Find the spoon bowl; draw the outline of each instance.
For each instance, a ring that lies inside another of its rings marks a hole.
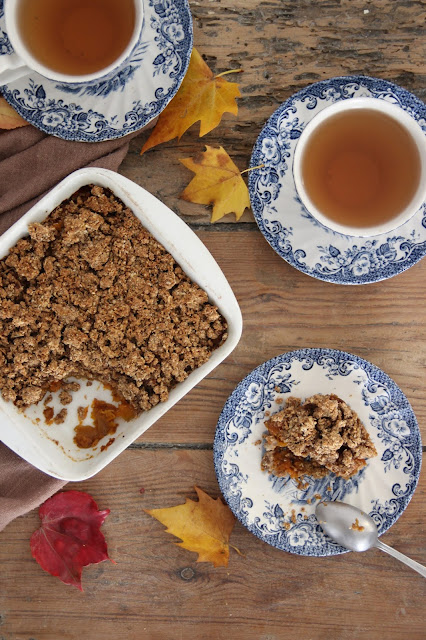
[[[378,534],[377,527],[373,519],[363,511],[351,505],[341,502],[335,501],[333,502],[320,502],[316,508],[316,516],[324,532],[341,545],[353,551],[362,552],[376,545],[378,538]]]
[[[326,534],[330,536],[334,541],[352,551],[361,552],[375,547],[391,555],[426,578],[426,570],[424,566],[385,544],[379,540],[377,527],[373,519],[366,513],[354,506],[338,501],[320,501],[317,506],[315,511],[318,522]]]

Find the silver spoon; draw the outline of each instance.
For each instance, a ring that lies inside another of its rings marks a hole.
[[[318,502],[315,513],[318,521],[325,533],[331,537],[334,541],[352,551],[360,552],[375,547],[391,555],[422,575],[426,578],[426,567],[383,543],[378,538],[377,526],[371,517],[356,507],[339,501]]]

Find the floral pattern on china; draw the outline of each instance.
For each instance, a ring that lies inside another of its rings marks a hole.
[[[296,192],[292,172],[293,155],[297,141],[307,123],[321,110],[332,103],[354,97],[370,97],[395,103],[409,113],[426,133],[426,106],[411,93],[387,81],[361,76],[349,76],[322,81],[303,89],[281,105],[270,118],[259,135],[253,150],[250,167],[264,166],[249,173],[249,185],[251,204],[259,228],[274,250],[290,264],[308,275],[327,281],[342,284],[363,284],[382,280],[398,274],[412,266],[426,254],[426,202],[411,220],[392,232],[371,237],[367,239],[347,236],[333,231],[322,225],[310,215],[303,205]]]
[[[46,133],[69,140],[94,142],[117,138],[142,128],[161,113],[176,93],[187,70],[193,44],[192,21],[188,0],[144,0],[144,22],[139,41],[126,61],[115,71],[92,83],[82,83],[62,84],[45,78],[35,72],[2,87],[2,94],[23,118]],[[0,0],[0,55],[8,55],[13,52],[5,28],[3,5],[4,0]]]
[[[416,418],[405,396],[397,386],[383,371],[355,355],[330,349],[303,349],[281,355],[259,366],[242,381],[227,400],[218,422],[214,444],[214,463],[221,491],[236,517],[253,533],[264,541],[280,549],[301,555],[316,556],[335,555],[346,551],[324,534],[315,517],[315,506],[319,499],[347,501],[372,515],[381,535],[399,518],[409,502],[417,485],[421,463],[421,441]],[[306,477],[299,481],[287,477],[279,478],[262,471],[260,465],[263,449],[261,442],[265,419],[282,408],[280,401],[291,395],[306,398],[315,393],[336,393],[358,413],[377,449],[378,456],[370,460],[362,470],[347,481],[332,474],[320,479]]]

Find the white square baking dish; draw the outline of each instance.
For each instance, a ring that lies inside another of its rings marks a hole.
[[[43,403],[30,407],[22,413],[10,402],[5,402],[0,396],[0,440],[24,459],[51,476],[69,481],[78,481],[86,479],[96,474],[143,433],[231,353],[239,341],[242,330],[242,316],[236,299],[221,269],[205,246],[194,233],[178,216],[151,194],[125,177],[106,169],[88,168],[72,173],[55,187],[25,215],[0,237],[0,258],[4,257],[15,243],[28,233],[28,223],[43,221],[54,208],[84,185],[93,184],[108,188],[130,208],[150,233],[166,248],[189,277],[207,292],[211,302],[216,305],[228,324],[228,339],[213,352],[208,362],[195,370],[172,390],[167,401],[159,404],[127,423],[118,418],[119,425],[113,443],[101,450],[111,436],[106,436],[94,449],[79,449],[73,442],[74,428],[78,422],[76,407],[90,404],[94,397],[106,401],[111,400],[111,393],[100,384],[94,383],[89,387],[83,382],[79,391],[73,393],[73,401],[68,407],[67,418],[63,424],[48,426],[43,418]],[[53,393],[55,411],[61,406]]]

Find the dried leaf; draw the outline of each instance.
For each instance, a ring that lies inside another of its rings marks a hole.
[[[230,510],[219,498],[215,500],[199,488],[195,487],[199,502],[187,499],[185,503],[174,507],[144,511],[158,520],[167,527],[167,531],[183,541],[175,544],[185,549],[198,553],[197,562],[212,562],[215,567],[228,565],[229,555],[229,538],[235,522],[235,518]]]
[[[211,222],[215,222],[228,213],[235,213],[237,221],[241,217],[245,209],[250,206],[249,192],[240,172],[225,150],[221,147],[217,149],[206,145],[206,151],[193,157],[180,160],[185,166],[196,174],[192,180],[183,192],[180,197],[190,202],[208,205],[213,203],[213,209]]]
[[[83,567],[92,564],[96,564],[108,559],[107,547],[104,536],[100,531],[100,527],[109,513],[109,509],[99,511],[95,501],[88,493],[77,491],[68,491],[55,494],[40,506],[39,515],[42,522],[40,529],[34,532],[30,541],[32,555],[42,568],[52,575],[56,576],[66,584],[74,585],[81,590],[81,575]]]
[[[6,101],[3,97],[0,97],[0,129],[8,129],[8,130],[20,127],[27,126],[29,123],[22,118]]]
[[[161,114],[153,131],[141,150],[141,154],[153,147],[176,137],[180,138],[187,129],[200,119],[200,136],[204,136],[218,125],[224,113],[228,112],[237,115],[238,107],[235,99],[241,96],[237,83],[229,82],[221,75],[215,77],[196,49],[194,48],[192,52],[188,70],[177,93]]]

